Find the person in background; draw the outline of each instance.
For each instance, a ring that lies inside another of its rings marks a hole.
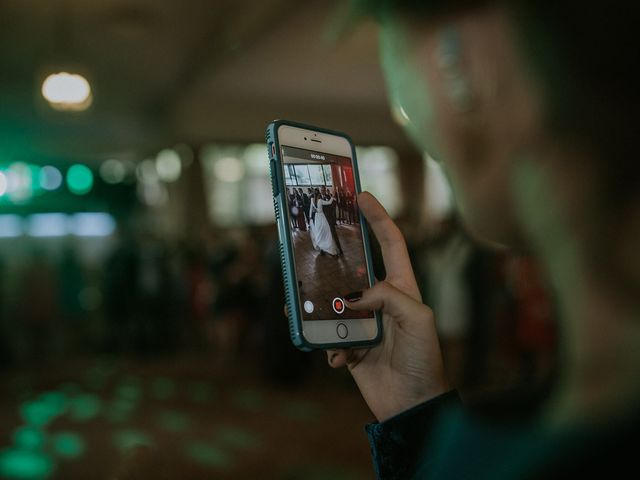
[[[291,226],[294,231],[298,229],[298,206],[297,193],[294,187],[293,192],[291,188],[287,188],[287,195],[289,203],[290,214],[291,222]]]
[[[351,224],[358,223],[358,218],[356,212],[355,198],[353,194],[350,190],[346,190],[345,198],[346,208],[348,223]]]
[[[304,198],[304,194],[302,188],[297,188],[299,189],[294,189],[296,198],[296,205],[298,208],[297,223],[301,231],[307,231],[307,221],[304,209],[305,202]]]
[[[336,187],[335,190],[338,211],[337,212],[337,220],[342,224],[346,223],[346,200],[345,198],[344,189],[340,187]]]
[[[377,422],[367,426],[377,478],[479,479],[612,477],[635,470],[640,427],[640,188],[640,162],[636,161],[638,73],[631,65],[639,50],[635,5],[618,3],[614,7],[565,1],[459,1],[363,0],[355,2],[357,13],[373,14],[380,25],[381,58],[393,111],[417,147],[442,162],[451,181],[463,222],[476,238],[532,253],[553,289],[559,324],[559,371],[553,388],[541,404],[518,417],[478,418],[466,410],[446,379],[432,310],[422,302],[401,233],[379,203],[368,193],[359,194],[358,203],[380,243],[387,277],[365,292],[344,293],[351,310],[382,309],[384,337],[380,346],[366,350],[329,350],[329,365],[349,369]]]
[[[304,193],[304,192],[300,187],[299,191],[302,197],[303,213],[306,225],[307,228],[305,230],[309,228],[310,224],[310,219],[309,214],[311,202],[311,198],[312,193],[310,188],[308,189],[308,193]]]
[[[338,257],[343,256],[343,251],[338,234],[336,228],[336,206],[337,202],[335,197],[330,189],[326,189],[325,197],[324,199],[327,203],[324,207],[324,211],[329,227],[333,241],[337,247],[338,254],[337,252]]]

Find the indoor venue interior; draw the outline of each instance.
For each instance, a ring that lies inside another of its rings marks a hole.
[[[532,403],[546,391],[556,364],[556,328],[553,303],[534,261],[524,256],[486,249],[471,240],[453,209],[454,197],[440,164],[415,148],[402,130],[404,113],[389,106],[379,60],[377,30],[374,21],[344,22],[344,2],[273,0],[84,0],[4,0],[0,8],[0,479],[50,479],[368,479],[374,475],[364,427],[374,419],[347,370],[329,369],[325,352],[300,352],[292,344],[284,311],[284,294],[264,132],[270,120],[287,119],[347,132],[355,142],[362,186],[377,197],[404,233],[422,296],[434,310],[446,369],[452,384],[471,407],[491,414],[494,403],[507,390]],[[376,278],[385,277],[378,243],[372,242]],[[358,219],[337,224],[345,239],[356,230]]]

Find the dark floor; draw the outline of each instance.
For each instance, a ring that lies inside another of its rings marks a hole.
[[[300,290],[302,305],[306,301],[311,301],[314,306],[314,312],[306,314],[305,319],[310,320],[332,319],[337,316],[332,307],[333,300],[337,297],[342,297],[351,292],[360,291],[368,287],[368,283],[359,225],[345,225],[337,224],[336,229],[343,251],[344,255],[337,258],[327,255],[322,255],[314,249],[308,231],[295,231],[293,234],[298,281],[302,282]],[[347,310],[339,317],[346,318],[361,318],[371,316],[366,313]]]
[[[359,479],[373,477],[364,427],[372,418],[346,372],[328,372],[324,377],[311,379],[304,387],[279,389],[251,373],[216,373],[207,357],[170,361],[125,362],[107,359],[42,366],[37,370],[24,370],[5,375],[0,390],[0,478],[41,479],[199,479],[210,478],[313,479]]]

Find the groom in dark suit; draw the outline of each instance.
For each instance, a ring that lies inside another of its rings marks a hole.
[[[310,226],[310,222],[309,213],[311,204],[311,200],[309,195],[308,194],[303,192],[302,188],[297,189],[302,197],[302,200],[304,215],[305,220],[308,226]],[[308,189],[309,191],[312,189]]]
[[[331,193],[329,189],[324,190],[325,196],[325,200],[333,202],[329,205],[325,206],[323,210],[327,219],[333,239],[338,249],[338,256],[342,256],[343,252],[336,229],[336,206],[337,202],[335,198]]]

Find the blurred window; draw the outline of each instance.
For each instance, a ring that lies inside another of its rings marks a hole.
[[[112,215],[102,212],[85,212],[70,214],[52,212],[27,215],[23,217],[13,214],[0,214],[0,238],[14,238],[23,236],[48,238],[55,237],[62,237],[72,235],[78,237],[108,237],[114,233],[116,228],[116,221]]]
[[[297,180],[296,185],[311,185],[312,183],[310,173],[307,165],[295,165],[296,179]]]
[[[311,182],[311,184],[316,185],[328,185],[324,175],[324,171],[322,165],[308,165],[307,167],[309,171]]]
[[[293,165],[289,164],[284,167],[285,184],[289,186],[317,186],[322,185],[329,186],[333,185],[330,165],[315,165],[311,164],[299,165]]]
[[[333,179],[332,175],[331,166],[329,165],[323,165],[323,171],[326,181],[326,185],[331,186],[333,185]]]
[[[247,146],[211,144],[204,147],[201,153],[207,193],[208,209],[213,222],[221,227],[249,224],[254,224],[258,225],[272,223],[274,219],[271,188],[269,176],[269,164],[267,154],[267,148],[265,144],[252,144]],[[294,172],[287,172],[287,175],[294,175]]]
[[[204,170],[208,207],[212,221],[218,226],[227,227],[242,225],[262,225],[274,222],[274,218],[267,149],[266,144],[236,145],[210,144],[202,148],[201,156]],[[398,213],[402,205],[398,174],[398,161],[396,151],[387,147],[358,147],[357,152],[363,189],[370,191],[383,203],[391,215]],[[289,165],[284,170],[285,184],[298,186],[319,185],[333,186],[333,180],[330,166],[300,165]]]
[[[426,195],[427,215],[430,220],[437,221],[443,220],[453,214],[454,206],[453,194],[448,181],[442,168],[435,160],[427,155],[424,156],[426,174],[425,177],[425,189]]]
[[[392,148],[381,146],[374,146],[372,147],[357,147],[356,151],[360,173],[362,189],[371,192],[381,202],[392,217],[398,214],[402,210],[403,193],[401,189],[399,175],[399,163],[397,153]]]

